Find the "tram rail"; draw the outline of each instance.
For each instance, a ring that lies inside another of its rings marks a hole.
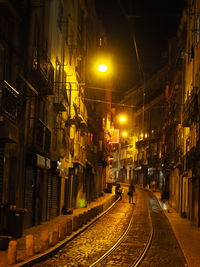
[[[124,233],[108,251],[103,254],[100,258],[90,265],[90,267],[95,267],[112,254],[114,250],[118,247],[125,241],[126,241],[127,236],[132,229],[133,220],[134,216],[134,210],[128,226],[125,232]],[[150,248],[153,237],[153,235],[154,231],[150,213],[150,208],[148,204],[148,217],[150,228],[149,234],[145,244],[144,245],[144,246],[137,258],[135,259],[134,260],[132,264],[130,262],[130,266],[133,267],[139,266],[139,265],[142,261]],[[126,184],[123,185],[126,186]]]
[[[54,257],[46,262],[37,265],[38,267],[49,266],[63,266],[67,267],[74,266],[94,267],[109,266],[125,266],[129,267],[142,266],[148,266],[150,263],[156,266],[185,266],[185,259],[169,223],[157,199],[152,192],[141,188],[136,189],[137,200],[135,205],[128,203],[127,189],[125,189],[124,195],[117,205],[113,205],[109,212],[102,216],[102,220],[98,220],[88,228],[79,236],[67,245]],[[177,253],[173,252],[175,248]]]

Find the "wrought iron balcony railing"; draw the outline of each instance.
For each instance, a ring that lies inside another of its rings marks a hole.
[[[34,144],[39,152],[48,153],[50,153],[51,137],[51,131],[45,126],[41,120],[37,120],[35,126],[35,133]]]
[[[65,112],[67,109],[68,104],[69,106],[68,100],[66,88],[65,86],[60,86],[62,87],[59,87],[55,90],[55,94],[54,105],[57,110],[63,112],[61,111]]]
[[[8,82],[4,80],[5,81],[0,82],[0,114],[14,121],[17,119],[18,110],[19,100],[19,92],[16,91]]]
[[[32,50],[34,51],[33,54],[34,54],[32,62],[31,71],[31,77],[33,82],[37,87],[41,88],[43,94],[50,95],[51,95],[55,92],[53,92],[54,86],[54,68],[50,60],[49,60],[45,51],[39,51],[41,50],[37,47],[36,47]]]
[[[96,153],[93,151],[89,149],[87,149],[86,156],[87,161],[94,165],[95,163]]]
[[[187,127],[190,126],[193,121],[197,118],[198,112],[198,96],[197,91],[196,93],[194,88],[192,92],[191,91],[191,96],[189,96],[184,106],[183,113],[183,125]]]

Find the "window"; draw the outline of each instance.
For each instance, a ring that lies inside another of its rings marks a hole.
[[[104,46],[104,37],[102,36],[98,36],[97,39],[97,46],[101,47]]]

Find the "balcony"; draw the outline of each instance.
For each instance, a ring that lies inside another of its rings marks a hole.
[[[175,151],[174,152],[174,160],[175,166],[181,165],[182,152],[181,147],[177,147]]]
[[[87,161],[93,165],[95,165],[95,163],[96,153],[88,148],[87,151],[86,155]]]
[[[19,139],[19,131],[18,127],[9,120],[0,122],[0,143],[3,139],[4,142],[11,143],[17,143]]]
[[[4,81],[0,83],[0,115],[2,115],[13,121],[16,121],[17,117],[19,100],[19,94],[8,82]]]
[[[153,153],[152,154],[152,149],[151,148],[147,148],[146,152],[147,158],[148,159],[150,159],[151,158]]]
[[[1,81],[0,84],[0,139],[5,141],[3,142],[18,142],[19,134],[19,130],[16,123],[17,121],[18,110],[19,100],[19,94],[9,83],[5,81]]]
[[[49,154],[50,153],[51,141],[51,131],[46,127],[45,126],[44,137],[45,135],[44,142],[44,151]]]
[[[168,119],[166,127],[167,126],[169,128],[175,127],[179,124],[181,123],[181,105],[179,104],[174,105],[173,108],[172,106],[170,110]]]
[[[54,72],[54,68],[47,56],[45,51],[41,52],[36,46],[33,51],[34,55],[32,62],[31,70],[30,74],[32,82],[36,85],[35,86],[42,90],[41,93],[45,95],[53,95]]]
[[[137,141],[136,143],[136,147],[137,149],[142,148],[143,148],[147,145],[147,141],[145,139],[143,140]]]
[[[133,163],[133,158],[132,157],[128,157],[124,159],[123,160],[123,165],[127,166],[128,165],[132,165]]]
[[[195,167],[197,158],[196,157],[195,152],[195,148],[193,147],[192,149],[185,154],[182,158],[182,163],[184,167],[184,170],[187,171],[192,168]]]
[[[190,126],[192,122],[193,122],[197,119],[198,111],[198,94],[193,90],[190,97],[189,96],[184,106],[183,113],[183,126],[188,127]]]
[[[41,120],[37,120],[35,126],[35,135],[34,144],[38,151],[38,152],[47,154],[50,153],[51,137],[51,133],[49,129],[43,124]]]
[[[55,94],[54,105],[57,111],[65,112],[67,110],[68,104],[69,106],[68,99],[66,89],[65,85],[64,87],[63,85],[62,87],[55,90]]]
[[[148,146],[152,144],[159,143],[162,139],[162,134],[158,132],[159,133],[156,133],[149,135],[150,136],[146,138],[138,141],[136,143],[136,147],[137,149],[142,148],[148,147]]]
[[[81,65],[79,64],[75,67],[76,77],[79,83],[81,82]]]
[[[74,160],[79,162],[83,164],[83,165],[85,164],[86,156],[86,152],[84,148],[84,146],[83,148],[80,144],[76,143],[75,144],[75,148],[74,155],[75,153]]]
[[[77,126],[84,131],[86,129],[87,123],[87,113],[86,108],[81,100],[80,106],[77,106],[74,102],[74,108],[76,116],[75,117],[77,121]]]

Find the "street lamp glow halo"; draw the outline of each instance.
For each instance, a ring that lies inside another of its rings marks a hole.
[[[105,64],[99,64],[97,67],[97,69],[101,72],[107,72],[108,70],[108,66]]]
[[[128,135],[128,134],[125,130],[123,133],[122,131],[122,136],[125,137],[129,136]]]
[[[118,118],[119,122],[122,123],[126,123],[127,121],[127,116],[123,115],[120,115]]]

